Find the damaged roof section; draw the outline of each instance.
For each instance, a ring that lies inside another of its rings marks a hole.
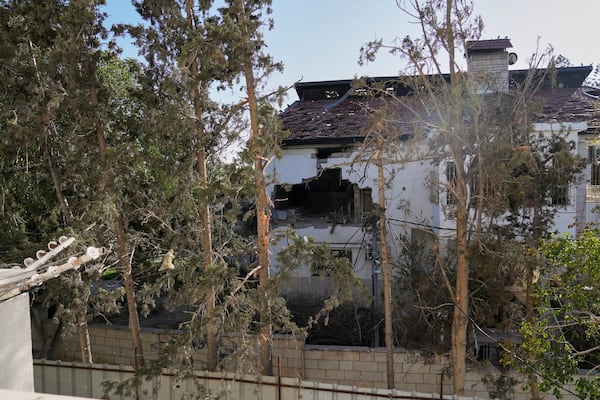
[[[342,103],[333,109],[327,109],[328,106],[334,103],[335,99],[327,99],[304,102],[297,102],[280,115],[284,128],[290,131],[290,135],[284,140],[284,144],[291,144],[296,141],[307,144],[313,142],[349,143],[362,141],[364,137],[362,132],[369,122],[370,115],[364,102],[351,98]]]
[[[353,88],[354,80],[297,83],[295,87],[300,100],[294,103],[280,115],[283,127],[291,133],[283,142],[284,146],[296,145],[353,143],[362,141],[372,113],[387,104],[392,104],[387,96],[366,96],[364,90]],[[514,91],[525,83],[529,73],[534,73],[534,79],[541,79],[536,97],[542,101],[543,107],[535,122],[580,122],[587,121],[594,130],[600,127],[600,111],[597,106],[599,91],[593,88],[582,87],[583,82],[592,70],[591,66],[561,68],[551,72],[541,69],[533,71],[525,70],[509,70],[509,88]],[[367,85],[378,84],[398,96],[410,96],[410,89],[399,81],[398,77],[383,77],[366,80]],[[414,123],[410,123],[410,114],[396,103],[394,111],[398,121],[398,128],[402,135],[407,134],[414,128]],[[389,88],[384,86],[389,82]]]
[[[371,188],[359,188],[358,184],[342,178],[341,168],[328,168],[322,170],[318,176],[306,178],[300,182],[293,184],[276,185],[274,191],[274,200],[273,223],[291,225],[297,227],[304,225],[318,225],[331,226],[349,224],[362,224],[363,219],[370,216],[373,209],[372,192]]]
[[[587,87],[579,88],[565,88],[550,90],[543,90],[538,93],[543,102],[543,111],[538,117],[538,122],[576,122],[587,121],[592,129],[598,129],[600,126],[600,110],[598,106],[599,99],[598,94],[598,89]]]

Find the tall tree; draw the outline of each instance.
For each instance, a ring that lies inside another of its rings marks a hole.
[[[252,1],[238,0],[229,0],[225,16],[226,20],[234,33],[231,44],[232,55],[240,70],[244,80],[247,97],[250,126],[249,136],[244,153],[253,164],[253,172],[257,236],[256,247],[259,270],[259,281],[263,292],[261,296],[259,313],[260,323],[259,335],[262,373],[266,375],[272,375],[271,342],[272,338],[271,309],[268,285],[270,276],[269,243],[269,224],[271,203],[266,191],[267,183],[265,173],[270,157],[277,153],[277,147],[281,138],[281,132],[274,108],[257,91],[271,73],[282,68],[281,64],[274,63],[269,55],[263,54],[264,44],[262,30],[265,26],[269,27],[272,22],[267,19],[271,11],[271,0]]]
[[[193,99],[196,122],[195,126],[198,143],[198,173],[201,189],[207,191],[209,184],[209,180],[206,166],[208,138],[203,125],[201,122],[203,118],[203,103],[202,98],[207,96],[205,93],[200,93],[202,89],[207,87],[206,78],[203,82],[198,82],[193,89]],[[213,312],[215,304],[215,293],[214,288],[210,287],[206,296],[206,312],[208,321],[207,328],[207,362],[209,371],[215,371],[217,367],[217,331],[214,326],[213,319],[214,317]],[[211,217],[209,200],[205,199],[201,205],[202,244],[205,268],[210,271],[213,263],[212,248],[211,223]],[[194,14],[194,3],[190,0],[186,0],[185,9],[188,28],[190,32],[196,31],[198,22]],[[191,60],[190,69],[190,74],[192,78],[199,77],[199,57],[202,61],[204,52],[198,51],[193,53],[198,55]],[[204,44],[210,41],[203,41]]]
[[[423,115],[418,113],[413,116],[434,132],[435,147],[442,160],[449,159],[454,170],[453,181],[445,184],[453,199],[456,224],[455,244],[456,248],[456,267],[454,284],[447,282],[454,304],[451,340],[451,363],[453,371],[453,392],[463,396],[466,365],[467,332],[469,305],[469,244],[468,240],[470,200],[468,186],[468,158],[472,153],[468,150],[479,144],[476,137],[480,132],[467,122],[477,111],[477,105],[481,104],[463,74],[459,71],[455,54],[457,48],[466,48],[466,38],[478,38],[482,27],[479,21],[469,22],[472,9],[469,3],[462,1],[433,0],[424,2],[416,1],[412,2],[413,9],[402,9],[420,24],[423,36],[418,39],[404,38],[400,46],[394,46],[392,52],[404,56],[409,65],[409,71],[416,80],[407,84],[417,91],[416,96],[423,96],[427,109]],[[363,53],[368,61],[383,45],[381,41],[376,41],[368,44]],[[447,54],[448,80],[444,76],[444,65],[439,53],[444,50]]]
[[[394,256],[390,250],[390,236],[388,232],[388,209],[390,205],[390,200],[386,191],[390,188],[390,184],[407,162],[417,157],[418,151],[413,145],[418,140],[404,140],[398,136],[398,111],[394,101],[388,102],[385,95],[386,89],[390,82],[381,87],[377,85],[370,86],[363,82],[359,82],[369,95],[376,96],[377,101],[373,102],[372,109],[367,109],[371,114],[370,120],[364,131],[365,138],[352,160],[353,164],[368,165],[373,164],[377,171],[378,207],[378,227],[375,233],[379,247],[379,255],[374,261],[381,270],[383,279],[384,323],[384,332],[386,351],[386,370],[388,388],[394,388],[394,356],[393,301],[392,297],[393,273],[392,269]]]
[[[217,186],[221,191],[220,195],[225,196],[229,190],[224,183],[211,176],[206,161],[212,157],[214,161],[218,156],[219,147],[231,139],[231,122],[237,120],[237,115],[246,101],[231,105],[218,106],[211,98],[217,90],[231,87],[237,72],[225,54],[230,41],[227,30],[212,1],[207,2],[188,0],[179,2],[166,1],[162,2],[141,1],[136,3],[137,10],[146,21],[145,25],[127,28],[136,37],[148,64],[148,74],[161,82],[157,88],[159,92],[168,93],[179,105],[180,121],[171,120],[172,129],[189,130],[192,136],[179,138],[189,142],[196,148],[194,164],[196,165],[195,177],[197,184],[192,184],[186,189],[191,193],[198,193],[197,199],[192,201],[198,206],[198,225],[202,254],[203,276],[210,281],[211,277],[220,277],[214,270],[215,264],[212,233],[213,218],[211,210],[217,196]],[[217,346],[218,330],[214,313],[216,294],[215,286],[220,286],[222,282],[216,282],[204,288],[207,292],[201,295],[205,301],[193,297],[191,303],[204,303],[205,336],[207,351],[207,364],[210,371],[218,369]],[[188,159],[185,165],[192,165]]]
[[[34,155],[33,149],[39,148],[46,168],[36,164],[39,174],[48,176],[51,186],[36,185],[35,191],[47,190],[55,195],[55,202],[50,200],[44,205],[49,213],[58,208],[60,217],[54,220],[53,229],[58,233],[62,229],[80,227],[81,220],[75,221],[73,209],[67,200],[70,181],[68,167],[75,169],[81,167],[81,163],[71,164],[72,155],[82,150],[72,143],[66,144],[74,137],[66,133],[65,126],[75,126],[78,117],[70,113],[73,104],[89,103],[89,98],[83,101],[86,91],[80,78],[82,66],[88,62],[95,63],[100,53],[100,41],[105,33],[102,23],[103,16],[99,11],[96,3],[79,1],[66,2],[60,1],[50,1],[42,5],[24,1],[9,1],[2,4],[0,11],[6,19],[2,32],[6,37],[6,51],[2,54],[6,101],[2,101],[2,114],[7,117],[12,114],[12,122],[1,127],[19,140],[3,148],[3,159],[11,160],[10,152],[18,154],[22,151]],[[84,300],[77,316],[77,324],[82,342],[82,360],[91,362],[87,324],[86,305]],[[45,233],[39,239],[47,241],[51,231],[44,229]],[[86,298],[84,285],[75,285],[72,287],[82,289],[81,296]],[[30,227],[33,221],[29,220]]]
[[[547,215],[557,206],[548,204],[547,197],[551,187],[568,184],[577,173],[577,159],[569,152],[553,152],[544,147],[546,161],[535,162],[535,167],[523,168],[541,154],[543,140],[532,135],[531,126],[534,111],[539,105],[534,95],[544,79],[529,77],[518,90],[509,92],[507,87],[499,87],[495,76],[463,73],[456,53],[461,48],[463,54],[469,54],[468,40],[478,40],[483,26],[481,19],[473,16],[473,7],[470,1],[416,0],[410,3],[410,7],[398,2],[399,8],[420,25],[422,36],[417,38],[405,37],[389,46],[378,40],[369,43],[363,48],[361,61],[370,61],[381,48],[399,55],[407,62],[406,75],[398,80],[410,90],[410,95],[397,97],[398,108],[408,111],[411,120],[417,122],[417,132],[427,132],[421,143],[427,149],[426,156],[439,166],[441,191],[440,206],[455,222],[456,230],[451,245],[457,254],[452,273],[447,273],[441,257],[437,257],[440,270],[453,301],[451,344],[451,361],[454,393],[460,395],[465,393],[464,383],[467,355],[467,329],[472,313],[470,301],[471,264],[484,255],[494,257],[492,243],[513,238],[518,234],[511,221],[503,218],[513,207],[525,213],[536,210]],[[536,191],[538,204],[517,201],[511,189],[517,179],[543,183],[545,190]],[[549,218],[536,218],[536,230],[543,233],[548,228]],[[551,140],[558,146],[569,146],[562,135],[558,134]],[[558,171],[548,167],[560,164],[564,167]],[[483,94],[481,88],[487,88],[487,94]],[[534,170],[540,173],[533,178]]]
[[[379,210],[379,234],[381,253],[381,266],[383,274],[384,294],[384,314],[385,334],[386,356],[387,388],[391,389],[394,388],[394,363],[393,358],[394,347],[392,313],[392,283],[391,258],[389,253],[388,236],[387,232],[386,201],[385,189],[386,185],[386,177],[385,177],[382,139],[379,139],[376,163],[378,174]]]

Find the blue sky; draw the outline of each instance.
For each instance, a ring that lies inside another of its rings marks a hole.
[[[417,26],[397,8],[396,0],[273,0],[275,28],[266,34],[268,50],[275,60],[282,61],[285,67],[284,73],[273,75],[269,86],[274,88],[280,85],[289,86],[298,80],[309,81],[347,79],[365,75],[376,76],[389,76],[397,74],[401,68],[400,60],[384,53],[373,63],[362,67],[357,63],[361,46],[369,40],[381,38],[390,43],[395,37],[418,34]],[[600,0],[474,0],[475,13],[482,16],[485,26],[483,39],[508,37],[514,46],[511,50],[519,55],[519,61],[513,68],[527,68],[527,60],[536,50],[538,43],[542,49],[551,44],[556,54],[563,54],[576,65],[600,64],[600,47],[597,43],[596,17],[600,14]],[[127,22],[139,20],[128,0],[107,0],[107,11],[111,22]],[[131,49],[125,54],[135,56]],[[398,0],[404,3],[408,0]]]

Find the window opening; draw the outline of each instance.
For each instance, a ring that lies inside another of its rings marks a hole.
[[[600,185],[600,152],[597,146],[589,146],[588,149],[588,160],[590,164],[590,170],[591,174],[590,179],[590,185]]]
[[[456,203],[454,195],[451,189],[456,188],[456,170],[455,166],[453,162],[446,162],[446,181],[449,186],[446,191],[446,205],[453,205]]]
[[[552,189],[551,200],[551,204],[554,205],[569,205],[568,186],[566,185],[557,185]]]
[[[334,260],[328,260],[324,263],[320,263],[316,262],[311,266],[311,276],[330,276],[333,271],[330,263],[335,262],[335,259],[347,259],[351,265],[353,265],[352,254],[352,250],[342,249],[330,249],[330,255]]]
[[[311,178],[303,179],[301,183],[281,185],[276,185],[274,195],[275,215],[280,219],[289,223],[296,217],[318,217],[327,223],[344,224],[351,221],[358,223],[366,216],[370,215],[373,209],[372,192],[370,188],[359,188],[358,184],[342,178],[341,168],[328,168],[321,171],[319,175]]]
[[[318,148],[316,154],[317,159],[325,159],[329,158],[332,154],[336,153],[340,153],[345,151],[348,149],[344,147],[328,147],[326,148]]]
[[[559,176],[558,182],[551,189],[551,205],[569,205],[569,183],[563,178]],[[556,169],[560,171],[561,167],[560,163],[557,159],[553,159],[553,165]]]

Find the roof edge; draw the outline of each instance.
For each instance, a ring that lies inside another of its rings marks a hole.
[[[350,136],[346,137],[314,137],[306,139],[285,139],[281,142],[282,147],[291,147],[309,145],[332,145],[362,143],[366,139],[362,136]]]

